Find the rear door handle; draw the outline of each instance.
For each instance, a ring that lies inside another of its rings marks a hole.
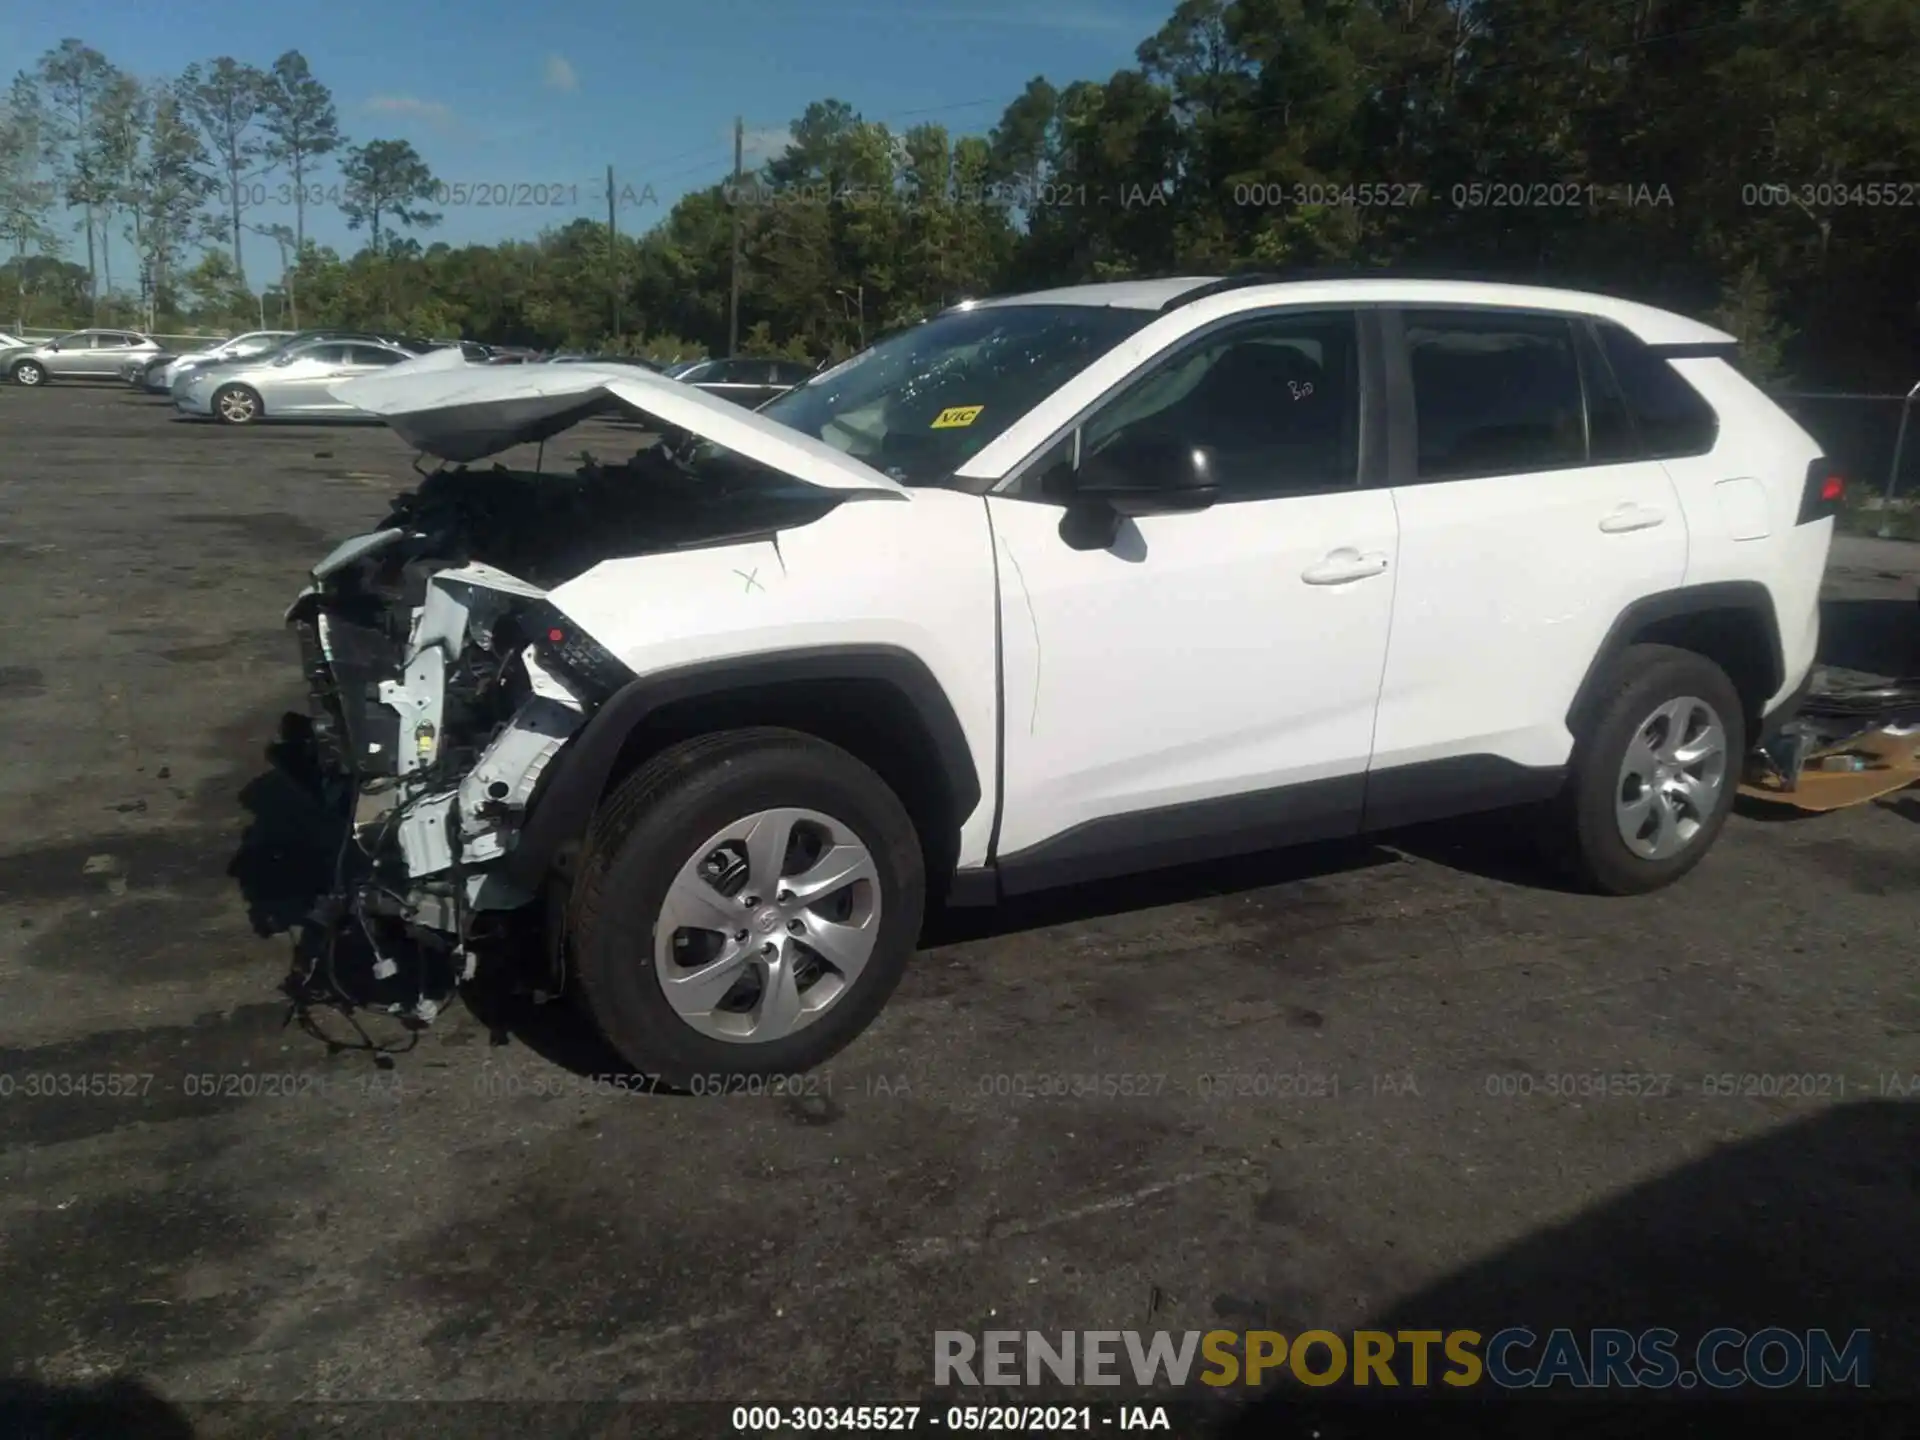
[[[1352,548],[1343,548],[1332,551],[1319,562],[1303,571],[1301,578],[1307,584],[1321,586],[1345,584],[1383,574],[1388,568],[1388,556],[1378,552],[1362,553]]]
[[[1598,522],[1601,532],[1613,534],[1624,533],[1657,527],[1665,522],[1666,514],[1664,510],[1626,502]]]

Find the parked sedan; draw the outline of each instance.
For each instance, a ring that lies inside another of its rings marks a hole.
[[[38,386],[53,378],[81,378],[104,379],[116,376],[124,364],[141,353],[156,354],[162,349],[157,342],[142,334],[120,330],[92,329],[77,331],[23,350],[8,353],[4,358],[7,377],[22,386]]]
[[[691,366],[673,378],[749,408],[755,408],[807,380],[813,372],[811,367],[795,361],[736,357],[708,360]]]
[[[330,388],[342,381],[415,358],[415,353],[385,341],[323,339],[288,346],[254,359],[204,367],[190,374],[173,392],[175,409],[186,416],[208,417],[228,425],[244,425],[271,419],[357,419],[362,412],[334,398]]]
[[[630,366],[658,373],[661,367],[651,361],[638,356],[622,355],[569,354],[552,355],[549,363],[584,364],[605,364]]]
[[[205,349],[175,356],[164,364],[148,368],[144,373],[144,388],[154,393],[170,394],[174,379],[208,365],[254,358],[276,349],[295,337],[296,332],[280,330],[260,330],[235,336]]]

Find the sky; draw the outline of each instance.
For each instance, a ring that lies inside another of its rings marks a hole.
[[[447,194],[440,223],[420,238],[457,244],[526,237],[581,216],[604,220],[606,167],[613,165],[621,231],[639,234],[659,221],[679,195],[725,178],[731,166],[735,116],[746,124],[748,166],[781,148],[789,124],[812,101],[835,97],[896,128],[938,121],[957,133],[984,133],[1030,78],[1101,79],[1133,62],[1135,48],[1171,14],[1172,0],[658,0],[273,0],[224,5],[103,0],[0,0],[0,83],[66,37],[80,38],[122,68],[151,81],[224,54],[265,68],[285,50],[298,49],[334,95],[348,140],[409,140],[448,187],[467,185],[468,195]],[[347,253],[365,243],[337,211],[337,173],[330,169],[310,183],[323,191],[306,216],[309,237]],[[292,223],[278,173],[252,188],[265,202],[244,219],[251,224]],[[281,269],[273,241],[245,236],[248,277],[259,285]],[[133,272],[130,245],[115,240],[115,280]],[[85,260],[76,216],[67,257]]]

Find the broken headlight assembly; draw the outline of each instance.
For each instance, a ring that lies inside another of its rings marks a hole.
[[[534,601],[521,608],[514,617],[515,624],[522,626],[540,666],[570,683],[579,692],[597,702],[606,698],[633,678],[631,669],[547,601]]]

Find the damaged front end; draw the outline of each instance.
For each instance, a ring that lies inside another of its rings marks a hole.
[[[301,765],[344,829],[331,895],[318,911],[330,941],[351,927],[371,946],[375,980],[393,980],[402,946],[447,963],[421,966],[414,995],[387,1008],[431,1020],[460,980],[473,977],[486,919],[522,909],[538,897],[504,870],[554,758],[607,699],[633,677],[630,667],[556,604],[552,594],[605,562],[764,539],[816,520],[855,495],[906,496],[902,487],[818,442],[662,377],[589,367],[473,367],[430,356],[334,388],[338,398],[379,416],[419,450],[453,464],[425,475],[372,532],[345,541],[318,565],[285,617],[299,637],[310,702],[301,724]],[[468,462],[553,435],[592,415],[634,418],[673,440],[642,444],[628,461],[604,466],[590,459],[570,473],[468,467]],[[447,983],[426,982],[437,967]]]
[[[476,915],[519,908],[534,898],[497,873],[542,773],[597,703],[626,679],[624,666],[557,612],[537,587],[484,563],[450,564],[435,554],[434,537],[395,526],[345,543],[323,562],[286,617],[299,637],[309,694],[308,717],[317,772],[348,826],[329,921],[355,923],[373,949],[375,979],[390,979],[399,966],[392,953],[402,943],[447,955],[458,978],[471,978]],[[430,1020],[442,1002],[423,992],[410,1005],[417,1017]]]

